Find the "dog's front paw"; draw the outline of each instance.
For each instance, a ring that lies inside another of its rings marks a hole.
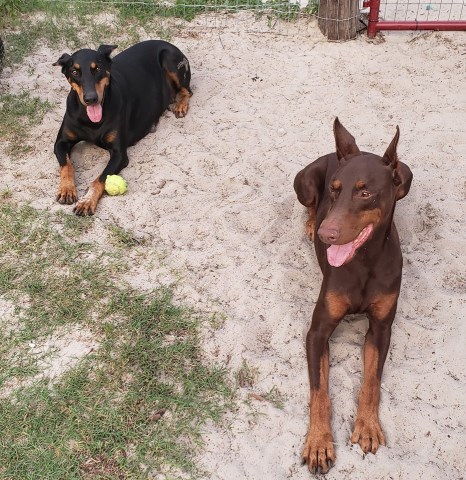
[[[333,444],[333,437],[330,432],[322,434],[314,434],[309,431],[303,453],[303,462],[307,463],[310,472],[314,474],[321,473],[326,474],[335,462],[336,457],[335,456]]]
[[[73,210],[74,213],[79,216],[89,216],[94,215],[97,206],[97,202],[92,198],[88,198],[84,197],[84,198],[78,201],[75,206]]]
[[[73,185],[60,185],[59,190],[58,188],[56,199],[59,203],[64,204],[70,205],[76,202],[78,198],[77,193],[77,188]]]
[[[185,117],[188,111],[188,105],[187,103],[179,102],[173,106],[172,110],[176,117],[177,118],[181,118]]]
[[[379,445],[385,445],[385,440],[378,418],[371,416],[363,418],[358,417],[356,421],[354,430],[351,439],[351,443],[358,443],[365,454],[371,451],[374,455],[378,449]]]

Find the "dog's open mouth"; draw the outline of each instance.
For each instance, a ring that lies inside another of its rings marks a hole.
[[[354,256],[358,248],[360,248],[369,237],[373,230],[373,224],[370,224],[364,228],[354,240],[346,244],[340,245],[331,245],[327,250],[327,258],[330,265],[335,267],[339,267],[349,262]]]
[[[89,118],[92,122],[97,123],[101,121],[102,117],[102,105],[100,103],[93,105],[89,105],[86,107],[86,111]]]

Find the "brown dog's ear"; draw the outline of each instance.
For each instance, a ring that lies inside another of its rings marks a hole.
[[[406,196],[408,194],[412,181],[413,175],[410,169],[407,165],[400,161],[398,161],[397,167],[394,171],[394,182],[398,187],[396,195],[396,199],[399,200]]]
[[[397,153],[397,146],[400,135],[400,130],[397,125],[395,135],[381,160],[393,169],[393,183],[397,188],[396,199],[399,200],[406,196],[409,191],[413,176],[411,171],[407,165],[399,161]]]
[[[55,66],[59,66],[63,67],[70,66],[72,62],[72,57],[67,53],[63,53],[59,59],[51,65]]]
[[[400,130],[397,124],[396,131],[395,135],[387,149],[382,158],[383,162],[388,166],[389,165],[396,169],[398,161],[397,150],[397,145],[399,140],[400,134]]]
[[[109,61],[110,59],[110,55],[117,47],[117,45],[100,45],[97,50],[98,53],[105,56]]]
[[[294,182],[294,188],[300,203],[307,207],[317,207],[319,200],[325,187],[325,181],[328,163],[328,156],[324,156],[311,163],[299,172],[296,176]]]
[[[333,127],[335,140],[336,144],[336,153],[339,160],[351,154],[361,153],[355,141],[355,139],[345,128],[336,116]]]

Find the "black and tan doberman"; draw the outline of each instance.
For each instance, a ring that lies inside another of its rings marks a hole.
[[[192,94],[190,87],[191,72],[188,60],[178,48],[166,41],[150,40],[136,44],[111,59],[110,55],[117,46],[101,45],[97,50],[83,49],[71,55],[64,53],[54,65],[59,65],[71,86],[71,90],[68,96],[65,115],[55,143],[54,151],[59,163],[61,180],[56,199],[63,204],[76,204],[74,210],[77,215],[93,215],[104,190],[105,179],[109,175],[118,174],[128,163],[127,149],[146,135],[171,103],[176,99],[173,111],[177,117],[185,116],[188,109],[189,99]],[[110,151],[110,159],[102,174],[93,181],[84,197],[78,200],[73,167],[70,157],[73,145],[84,140]]]
[[[321,290],[313,313],[311,326],[306,337],[306,345],[310,384],[310,425],[302,457],[312,472],[326,473],[335,461],[334,443],[330,424],[331,406],[328,390],[329,366],[329,339],[336,327],[346,314],[367,313],[369,323],[364,348],[364,377],[359,396],[358,410],[351,442],[359,444],[364,453],[375,452],[385,441],[378,415],[382,371],[389,347],[392,325],[396,311],[402,275],[402,257],[398,235],[393,219],[396,202],[406,196],[410,188],[412,177],[410,169],[397,158],[399,128],[383,156],[360,151],[353,137],[336,118],[334,125],[336,152],[320,157],[297,174],[294,184],[298,199],[308,209],[309,217],[305,226],[307,236],[314,241],[318,261],[323,274]]]

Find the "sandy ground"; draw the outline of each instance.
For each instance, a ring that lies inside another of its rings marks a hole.
[[[388,445],[375,455],[365,456],[349,443],[362,371],[361,352],[367,321],[362,315],[346,319],[337,329],[331,341],[331,392],[337,461],[327,479],[461,479],[466,473],[466,462],[465,289],[466,62],[464,33],[391,34],[382,44],[369,43],[364,37],[342,44],[326,42],[314,24],[295,34],[290,27],[284,35],[248,33],[232,21],[230,28],[185,33],[173,40],[190,59],[193,72],[191,109],[186,119],[177,119],[167,111],[155,131],[129,150],[130,164],[122,173],[129,183],[129,193],[120,197],[104,197],[99,205],[93,239],[106,243],[101,224],[115,223],[146,239],[152,259],[133,257],[135,269],[129,280],[144,289],[177,280],[177,298],[200,310],[222,312],[225,321],[219,329],[205,332],[206,356],[237,371],[244,361],[258,372],[254,387],[240,389],[241,399],[250,400],[227,418],[228,427],[206,426],[206,448],[199,460],[215,480],[308,479],[311,475],[299,462],[308,423],[307,407],[309,398],[304,338],[322,279],[312,247],[304,237],[305,209],[297,202],[292,186],[294,176],[304,165],[333,150],[332,123],[336,114],[357,139],[360,148],[382,154],[399,124],[401,131],[399,157],[413,169],[414,181],[408,197],[399,203],[396,215],[405,260],[402,290],[388,358],[384,372],[380,414]],[[14,162],[2,153],[0,187],[10,187],[14,199],[46,210],[71,212],[71,207],[58,205],[54,200],[59,177],[52,146],[63,115],[67,84],[57,68],[50,65],[63,52],[42,48],[21,67],[3,73],[2,88],[18,91],[26,89],[57,104],[33,133],[37,138],[34,153]],[[79,145],[74,154],[80,195],[103,168],[108,153],[87,145]],[[270,402],[251,399],[249,393],[264,394],[273,389],[284,397],[282,410]]]

